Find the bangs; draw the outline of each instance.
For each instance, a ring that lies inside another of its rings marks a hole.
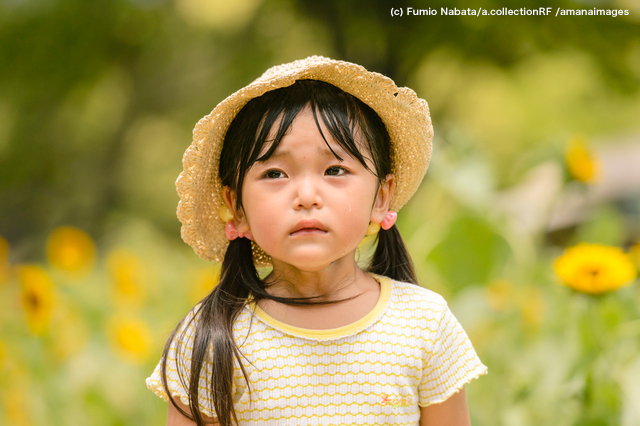
[[[274,90],[250,101],[238,114],[230,126],[225,139],[221,156],[219,172],[223,185],[231,187],[237,194],[237,208],[241,207],[241,194],[243,178],[255,162],[264,162],[273,155],[299,113],[307,107],[312,111],[316,125],[326,145],[340,162],[344,160],[333,149],[322,129],[321,122],[325,126],[333,140],[350,156],[360,162],[369,171],[381,181],[390,171],[390,146],[389,137],[383,123],[374,111],[360,100],[328,83],[312,80],[298,80],[291,86]],[[229,163],[235,163],[236,167],[224,168]],[[229,156],[235,157],[235,162]]]
[[[339,97],[335,87],[327,83],[302,79],[294,84],[301,86],[310,85],[319,86],[309,90],[293,90],[286,94],[280,103],[267,110],[259,128],[252,152],[248,160],[249,166],[257,162],[267,161],[274,153],[289,130],[293,122],[300,112],[307,108],[311,110],[318,130],[328,148],[339,161],[344,161],[332,148],[323,131],[320,119],[335,142],[352,157],[360,162],[365,168],[378,177],[375,171],[371,169],[368,162],[371,149],[362,131],[363,124],[357,107],[345,97]],[[268,135],[273,134],[273,127],[277,125],[277,130],[270,140]],[[355,133],[360,135],[359,141]],[[265,144],[268,148],[265,153]]]

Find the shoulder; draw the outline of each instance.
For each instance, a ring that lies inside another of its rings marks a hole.
[[[189,365],[191,356],[195,345],[196,336],[198,331],[200,304],[198,304],[191,309],[178,323],[168,339],[168,351],[166,352],[167,362],[171,364],[176,363],[183,365]]]
[[[423,310],[440,312],[444,312],[448,308],[446,300],[442,296],[435,292],[417,284],[398,281],[390,279],[391,285],[391,303],[397,305],[401,305],[402,308],[410,310]]]
[[[394,280],[388,277],[376,276],[379,281],[388,285],[389,291],[389,298],[387,307],[383,318],[383,323],[392,326],[400,326],[423,330],[436,330],[440,322],[445,318],[448,307],[447,303],[443,297],[435,292],[416,284]]]
[[[180,321],[176,334],[183,335],[192,339],[194,337],[196,330],[201,314],[201,303],[197,303]]]

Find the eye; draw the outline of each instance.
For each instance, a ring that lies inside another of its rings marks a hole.
[[[342,167],[338,166],[332,166],[327,169],[325,173],[330,176],[338,176],[346,174],[350,173],[349,172],[348,170]]]
[[[263,173],[262,178],[271,179],[279,179],[287,176],[285,174],[283,171],[274,169],[270,169]]]

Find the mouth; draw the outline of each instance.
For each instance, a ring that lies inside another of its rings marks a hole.
[[[290,236],[307,235],[322,235],[327,233],[327,228],[319,221],[315,219],[306,219],[299,221],[290,233]]]

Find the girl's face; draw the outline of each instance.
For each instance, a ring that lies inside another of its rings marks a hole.
[[[272,156],[264,162],[255,162],[244,178],[242,194],[243,211],[236,212],[235,224],[240,232],[251,231],[256,243],[274,259],[274,268],[280,261],[303,271],[320,271],[339,259],[355,259],[355,250],[363,238],[370,222],[380,223],[387,211],[392,193],[394,180],[393,175],[387,176],[385,183],[380,185],[378,179],[357,160],[353,158],[331,138],[329,131],[322,125],[323,132],[331,149],[344,160],[340,162],[328,147],[318,129],[312,112],[308,107],[299,113]],[[232,211],[235,211],[234,194],[225,191],[225,198]],[[263,154],[269,147],[268,142],[263,149]],[[274,135],[277,123],[272,127]]]

